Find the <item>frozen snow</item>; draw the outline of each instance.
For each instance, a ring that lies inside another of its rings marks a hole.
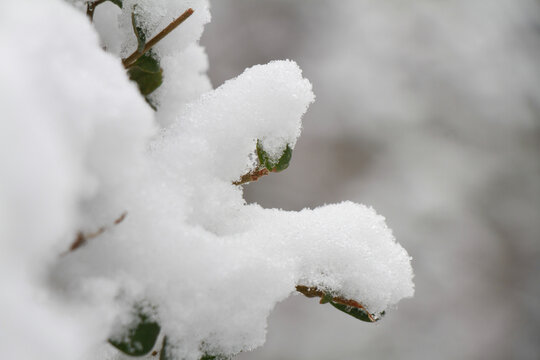
[[[291,168],[284,173],[246,187],[246,200],[291,209],[345,199],[367,203],[385,215],[398,240],[414,258],[416,293],[414,301],[405,301],[379,325],[366,331],[347,318],[324,312],[315,304],[306,308],[304,299],[295,297],[278,306],[271,316],[267,344],[257,352],[241,355],[240,359],[272,360],[283,357],[304,360],[338,358],[387,359],[399,354],[399,359],[528,359],[540,353],[538,337],[540,285],[539,241],[540,227],[540,121],[535,109],[540,109],[540,32],[535,28],[540,19],[540,2],[533,0],[380,1],[366,0],[316,1],[316,7],[300,1],[272,1],[258,2],[223,0],[212,2],[213,21],[205,30],[202,41],[209,53],[211,80],[218,85],[250,63],[271,56],[295,58],[314,86],[318,101],[310,108]],[[240,40],[232,49],[221,44],[220,33]]]
[[[258,139],[272,158],[278,158],[287,144],[293,149],[301,132],[301,119],[314,98],[310,85],[294,61],[277,61],[253,67],[213,91],[205,74],[207,57],[197,42],[209,17],[206,1],[136,1],[126,1],[117,18],[95,11],[98,28],[120,31],[118,37],[99,38],[82,12],[61,1],[3,1],[0,11],[0,40],[10,53],[0,59],[2,119],[0,123],[0,241],[0,277],[5,287],[0,298],[2,329],[10,334],[0,336],[5,358],[32,359],[39,357],[59,359],[115,357],[115,353],[99,345],[122,330],[120,324],[130,324],[133,304],[144,301],[156,308],[156,317],[180,359],[198,359],[205,351],[230,355],[264,343],[267,317],[277,303],[293,293],[296,285],[313,286],[362,303],[370,312],[380,313],[414,292],[409,254],[395,241],[383,218],[367,207],[349,202],[293,212],[245,204],[241,187],[232,183],[257,166],[255,152]],[[160,109],[154,114],[128,78],[117,56],[129,53],[135,44],[131,26],[131,11],[138,11],[149,35],[157,31],[190,6],[196,13],[156,49],[166,76],[163,86],[153,96]],[[104,232],[77,249],[66,253],[79,230],[88,235],[105,226]],[[120,54],[107,54],[102,47],[119,49]],[[112,224],[124,211],[128,216],[118,224]],[[37,323],[44,331],[30,331]]]
[[[95,293],[74,308],[66,297],[51,288],[48,277],[49,268],[59,261],[59,254],[71,243],[74,232],[83,224],[79,207],[88,199],[117,186],[128,175],[143,153],[144,145],[153,132],[152,114],[133,85],[127,82],[120,61],[100,50],[96,34],[84,17],[61,1],[4,1],[0,6],[0,40],[5,51],[0,61],[1,86],[0,166],[0,280],[2,287],[0,294],[0,345],[3,359],[68,359],[79,358],[107,336],[102,332],[111,324],[113,307],[99,305],[107,298],[104,285],[101,293]],[[101,299],[91,306],[97,295]],[[83,285],[90,288],[92,280]]]

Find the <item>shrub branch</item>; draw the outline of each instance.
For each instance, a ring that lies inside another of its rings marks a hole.
[[[71,252],[72,252],[86,244],[88,240],[95,238],[104,233],[109,227],[105,226],[101,226],[97,231],[90,233],[85,234],[81,231],[78,232],[75,239],[68,250],[61,254],[62,256],[66,255]],[[115,226],[119,224],[124,220],[127,215],[127,212],[123,212],[113,223],[112,226]]]
[[[137,50],[130,55],[126,58],[121,61],[126,69],[132,66],[137,60],[177,27],[193,14],[194,10],[190,8],[181,15],[155,36],[147,42],[142,51]]]
[[[233,182],[234,185],[241,185],[250,182],[256,181],[260,178],[269,174],[269,170],[265,168],[261,168],[263,169],[256,169],[249,173],[243,175],[240,179],[240,180]]]
[[[354,300],[345,299],[341,297],[337,297],[331,296],[330,301],[344,305],[352,307],[361,309],[366,313],[368,317],[371,322],[376,322],[377,320],[363,305]],[[329,296],[329,294],[315,287],[309,287],[301,285],[297,285],[296,290],[301,293],[307,297],[311,298],[316,297],[320,297],[321,299],[320,303],[322,304],[324,298]]]

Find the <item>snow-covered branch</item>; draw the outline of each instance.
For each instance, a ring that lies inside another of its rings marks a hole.
[[[87,20],[84,1],[30,1],[8,0],[1,5],[0,40],[11,52],[1,60],[0,73],[10,89],[1,99],[5,114],[0,122],[0,158],[4,164],[0,192],[0,277],[5,285],[1,310],[10,313],[2,328],[12,329],[6,358],[31,359],[117,358],[119,351],[135,355],[161,350],[165,359],[210,359],[252,349],[264,343],[267,317],[277,303],[298,290],[324,298],[339,309],[359,318],[365,315],[370,320],[413,292],[412,270],[407,252],[397,243],[382,217],[369,207],[349,202],[292,212],[246,204],[239,184],[288,168],[301,128],[301,119],[314,99],[311,85],[295,62],[288,60],[254,66],[216,89],[212,89],[205,74],[207,58],[198,43],[204,24],[210,20],[207,1],[125,0],[109,4],[116,17],[100,11],[108,2],[92,7],[93,24]],[[47,330],[38,335],[31,329],[26,319],[32,318]],[[58,256],[64,249],[72,250],[65,256]],[[179,30],[171,31],[188,17]]]

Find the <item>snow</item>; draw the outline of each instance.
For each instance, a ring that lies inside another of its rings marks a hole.
[[[162,141],[156,144],[156,151],[181,154],[191,159],[197,157],[201,160],[184,164],[176,157],[163,157],[176,163],[170,166],[180,166],[179,171],[199,172],[205,177],[212,175],[230,183],[254,168],[253,157],[257,139],[262,140],[265,150],[272,156],[278,158],[288,143],[293,149],[301,129],[301,117],[314,98],[310,83],[301,77],[301,71],[293,61],[275,61],[265,65],[258,65],[248,69],[242,74],[214,91],[203,95],[198,101],[187,106],[178,117],[170,130],[164,132]],[[191,169],[191,166],[204,167],[204,169]],[[195,182],[200,183],[205,179],[195,178]]]
[[[170,56],[166,56],[161,59],[161,65],[165,74],[162,86],[157,89],[151,96],[153,101],[159,106],[156,119],[161,126],[166,127],[173,123],[176,117],[182,110],[186,104],[197,100],[204,93],[210,91],[212,87],[206,73],[208,66],[208,62],[206,54],[203,48],[197,44],[191,44],[186,49],[181,52],[177,52]]]
[[[204,24],[210,20],[206,1],[138,1],[135,8],[149,35],[159,30],[190,6],[196,13],[156,48],[166,77],[163,86],[153,96],[160,108],[155,114],[128,79],[117,55],[127,55],[135,44],[130,18],[135,2],[126,0],[117,18],[96,10],[96,22],[101,31],[118,29],[118,37],[99,38],[78,4],[74,7],[61,1],[3,1],[0,11],[0,40],[10,52],[0,60],[2,119],[0,123],[0,278],[5,287],[0,298],[2,330],[9,334],[0,336],[4,357],[22,359],[60,359],[117,357],[106,346],[106,339],[119,334],[133,319],[133,305],[144,301],[156,309],[156,317],[179,359],[199,359],[204,351],[230,355],[264,344],[267,317],[277,303],[293,293],[296,285],[313,286],[361,302],[370,312],[378,313],[413,295],[412,272],[409,255],[395,240],[382,217],[369,208],[349,202],[293,212],[245,204],[242,187],[232,183],[256,167],[255,147],[258,139],[272,158],[277,159],[287,145],[293,149],[301,131],[301,119],[314,98],[311,87],[294,61],[277,61],[253,67],[213,91],[205,74],[207,63],[205,52],[197,43]],[[79,230],[88,235],[103,227],[104,232],[73,251],[68,251]],[[109,54],[101,48],[118,49],[121,54]],[[125,212],[123,221],[113,224]]]
[[[289,210],[347,199],[370,204],[385,216],[396,237],[414,258],[416,292],[414,301],[405,301],[374,328],[364,329],[349,318],[294,297],[279,305],[270,317],[267,342],[260,350],[238,356],[242,359],[393,359],[447,359],[508,358],[531,359],[540,353],[538,334],[540,288],[539,275],[540,193],[540,123],[534,109],[540,109],[540,45],[537,28],[540,2],[532,0],[387,1],[368,0],[318,1],[314,7],[303,2],[279,1],[258,2],[223,0],[212,4],[213,21],[205,30],[202,41],[210,54],[210,77],[216,85],[252,63],[264,61],[269,56],[294,58],[314,85],[318,101],[310,108],[292,165],[286,172],[246,187],[245,198],[267,207],[282,207]],[[239,40],[233,48],[221,44],[220,33]],[[331,334],[328,328],[340,330]]]
[[[2,116],[0,127],[0,277],[3,287],[0,297],[0,343],[3,358],[30,359],[40,358],[55,359],[79,358],[95,344],[103,341],[103,328],[110,326],[111,317],[97,304],[89,316],[84,303],[73,309],[64,297],[54,291],[48,283],[48,270],[58,259],[59,253],[69,246],[73,234],[81,224],[78,208],[85,200],[95,195],[98,188],[105,189],[117,186],[117,182],[130,173],[130,169],[141,155],[145,143],[154,130],[151,111],[140,97],[135,87],[126,81],[119,61],[99,49],[97,36],[83,16],[61,2],[9,1],[1,3],[0,38],[7,53],[1,59],[0,73],[3,80],[0,87]],[[93,302],[90,296],[85,302]]]
[[[137,47],[137,42],[133,33],[132,18],[132,13],[136,14],[146,34],[148,40],[153,37],[188,9],[192,8],[194,11],[193,15],[179,27],[172,32],[158,44],[154,48],[160,57],[162,57],[173,54],[184,49],[189,45],[199,40],[202,34],[204,25],[210,21],[210,17],[208,1],[204,0],[124,0],[121,14],[118,19],[121,31],[120,36],[123,39],[121,55],[125,57],[132,53]]]

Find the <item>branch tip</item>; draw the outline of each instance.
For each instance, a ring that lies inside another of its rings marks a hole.
[[[88,240],[95,238],[104,233],[109,228],[106,226],[102,226],[96,231],[92,233],[85,234],[81,231],[78,232],[76,237],[70,246],[68,250],[64,251],[60,256],[64,256],[71,252],[72,252],[85,245]],[[121,223],[127,216],[127,212],[123,212],[113,223],[112,225],[115,226]]]
[[[234,185],[241,185],[250,182],[256,181],[260,178],[269,174],[269,170],[265,168],[261,168],[263,169],[258,169],[254,170],[251,172],[243,175],[240,179],[240,180],[233,182]]]
[[[368,317],[371,322],[376,322],[377,320],[364,306],[355,300],[345,299],[341,297],[336,297],[325,292],[315,287],[309,287],[301,285],[297,285],[296,290],[304,295],[309,298],[317,297],[321,297],[320,303],[322,304],[326,302],[324,297],[329,296],[332,302],[348,306],[361,309],[366,313]]]

